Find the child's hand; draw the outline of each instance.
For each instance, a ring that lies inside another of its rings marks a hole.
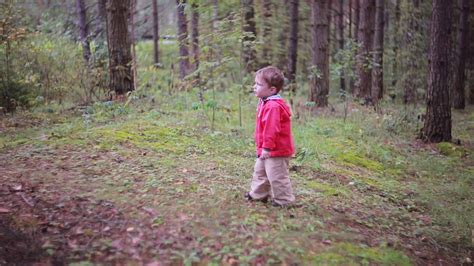
[[[264,160],[270,157],[270,150],[266,149],[262,149],[262,152],[260,156],[260,159]]]

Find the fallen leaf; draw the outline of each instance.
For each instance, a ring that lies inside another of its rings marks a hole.
[[[9,209],[3,208],[0,207],[0,213],[8,213],[11,211]]]
[[[130,227],[125,230],[128,232],[133,232],[134,231],[134,227]]]

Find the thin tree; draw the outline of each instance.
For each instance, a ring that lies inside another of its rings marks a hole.
[[[288,78],[290,82],[294,82],[296,73],[297,63],[297,58],[298,36],[298,14],[299,0],[290,0],[290,27],[288,57]]]
[[[82,44],[83,52],[83,57],[87,64],[89,63],[89,60],[91,56],[90,45],[88,38],[88,32],[87,13],[85,4],[84,0],[76,0],[76,8],[78,17],[78,21],[77,24],[79,28],[79,32],[81,44]]]
[[[424,126],[421,133],[421,138],[426,142],[435,142],[450,141],[452,137],[451,134],[451,115],[449,85],[449,59],[451,32],[451,19],[453,6],[452,1],[438,0],[433,0],[432,12],[430,46],[430,62],[428,86],[427,99],[427,108],[425,118]]]
[[[272,9],[271,11],[272,5],[271,0],[262,0],[262,15],[263,25],[262,38],[263,42],[262,53],[262,66],[270,65],[272,56],[271,54],[272,46]]]
[[[246,72],[252,72],[257,64],[256,59],[256,52],[254,47],[254,43],[256,39],[257,34],[256,33],[256,27],[255,18],[254,5],[253,0],[241,0],[241,5],[243,12],[243,23],[242,27],[243,35],[243,48],[242,55],[245,66]]]
[[[187,22],[186,15],[184,11],[186,0],[176,0],[177,6],[177,13],[178,33],[179,49],[180,61],[179,65],[180,71],[180,79],[184,79],[184,77],[188,74],[189,68],[189,60],[188,41]]]
[[[376,0],[376,17],[374,41],[374,65],[372,69],[372,87],[371,89],[372,99],[376,104],[383,96],[384,91],[383,82],[383,61],[384,39],[384,4],[385,0]]]
[[[402,61],[405,74],[405,76],[403,79],[403,83],[404,93],[403,100],[405,104],[416,103],[417,97],[416,71],[419,67],[419,63],[417,59],[418,55],[417,52],[419,48],[419,39],[420,31],[419,23],[420,9],[420,4],[419,0],[411,0],[413,1],[408,1],[409,9],[407,13],[408,17],[408,26],[403,34],[403,48],[401,52],[405,51],[402,57]]]
[[[106,25],[106,15],[107,17],[106,10],[106,5],[107,0],[97,0],[97,14],[95,28],[95,33],[94,35],[96,39],[104,40],[105,39]]]
[[[338,9],[337,16],[337,27],[338,41],[339,49],[342,50],[344,49],[344,0],[339,0],[337,5]],[[344,71],[342,70],[340,74],[340,87],[341,93],[345,93],[346,88]]]
[[[128,27],[128,21],[130,6],[130,0],[107,0],[107,34],[109,58],[109,88],[118,96],[124,95],[128,92],[133,90],[133,85],[134,83],[131,68],[132,58],[130,49],[131,45]]]
[[[360,0],[353,0],[354,7],[352,12],[354,13],[353,18],[354,21],[353,22],[354,25],[352,33],[351,33],[353,41],[358,44],[358,34],[360,22]],[[355,82],[353,76],[351,76],[349,83],[349,87],[350,93],[354,93]]]
[[[153,12],[153,43],[154,65],[158,67],[160,63],[159,58],[159,17],[157,0],[152,0]]]
[[[194,68],[197,69],[199,68],[199,61],[200,63],[199,54],[200,54],[199,47],[199,20],[198,5],[194,2],[191,6],[191,37],[192,49],[194,61]]]
[[[401,13],[400,8],[400,4],[401,0],[396,0],[395,3],[395,21],[391,24],[393,25],[392,44],[392,49],[394,56],[394,60],[392,60],[392,77],[391,86],[395,86],[398,80],[398,76],[399,70],[398,72],[399,50],[399,39],[398,37],[399,33]]]
[[[313,26],[312,31],[312,71],[309,98],[309,102],[315,102],[316,106],[321,107],[325,107],[328,105],[329,83],[329,13],[330,1],[326,0],[313,0],[311,4]]]
[[[136,48],[136,24],[135,20],[136,12],[136,6],[137,0],[131,0],[131,11],[130,15],[131,33],[130,32],[131,37],[132,57],[132,65],[133,83],[134,89],[137,89],[138,84],[136,83],[138,82],[137,75],[137,69]]]
[[[468,46],[469,24],[469,6],[470,0],[461,0],[461,13],[459,25],[459,32],[457,36],[457,51],[458,59],[456,67],[456,71],[455,76],[453,94],[453,107],[457,109],[465,109],[465,93],[464,89],[465,81],[465,72],[466,58],[468,55]]]
[[[354,96],[361,99],[364,99],[366,103],[371,102],[371,67],[372,63],[371,52],[371,48],[373,44],[373,25],[372,20],[375,9],[375,0],[361,0],[360,7],[360,24],[358,34],[358,39],[360,46],[356,60],[356,69],[357,79],[355,85]]]

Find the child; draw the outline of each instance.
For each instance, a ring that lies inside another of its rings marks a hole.
[[[284,77],[281,71],[277,68],[272,66],[268,66],[257,71],[255,78],[254,91],[255,95],[260,98],[257,110],[255,136],[257,155],[251,186],[251,191],[245,194],[246,199],[250,201],[254,200],[266,202],[270,196],[274,199],[272,202],[273,206],[286,206],[295,201],[289,176],[289,171],[288,167],[290,158],[294,153],[294,144],[291,129],[291,114],[290,109],[282,98],[278,93],[282,88],[284,84]]]

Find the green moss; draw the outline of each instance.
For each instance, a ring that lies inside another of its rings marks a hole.
[[[326,252],[318,254],[311,258],[312,263],[331,265],[338,265],[342,264],[347,265],[361,265],[359,264],[368,265],[374,264],[381,265],[410,265],[412,264],[409,258],[401,252],[396,250],[385,247],[369,247],[358,245],[351,243],[339,243],[332,247]]]
[[[360,156],[354,152],[350,151],[347,151],[347,152],[340,154],[338,158],[335,159],[339,161],[357,166],[363,167],[369,170],[377,172],[380,172],[384,170],[384,166],[380,163],[370,159]]]
[[[460,146],[456,146],[451,143],[447,142],[442,142],[437,144],[436,145],[436,146],[440,153],[446,156],[451,157],[460,157],[466,154],[466,149]]]
[[[337,195],[347,196],[348,194],[347,190],[340,188],[333,187],[327,184],[321,183],[313,180],[306,182],[306,186],[310,188],[321,192],[325,195],[328,196],[339,196]]]

